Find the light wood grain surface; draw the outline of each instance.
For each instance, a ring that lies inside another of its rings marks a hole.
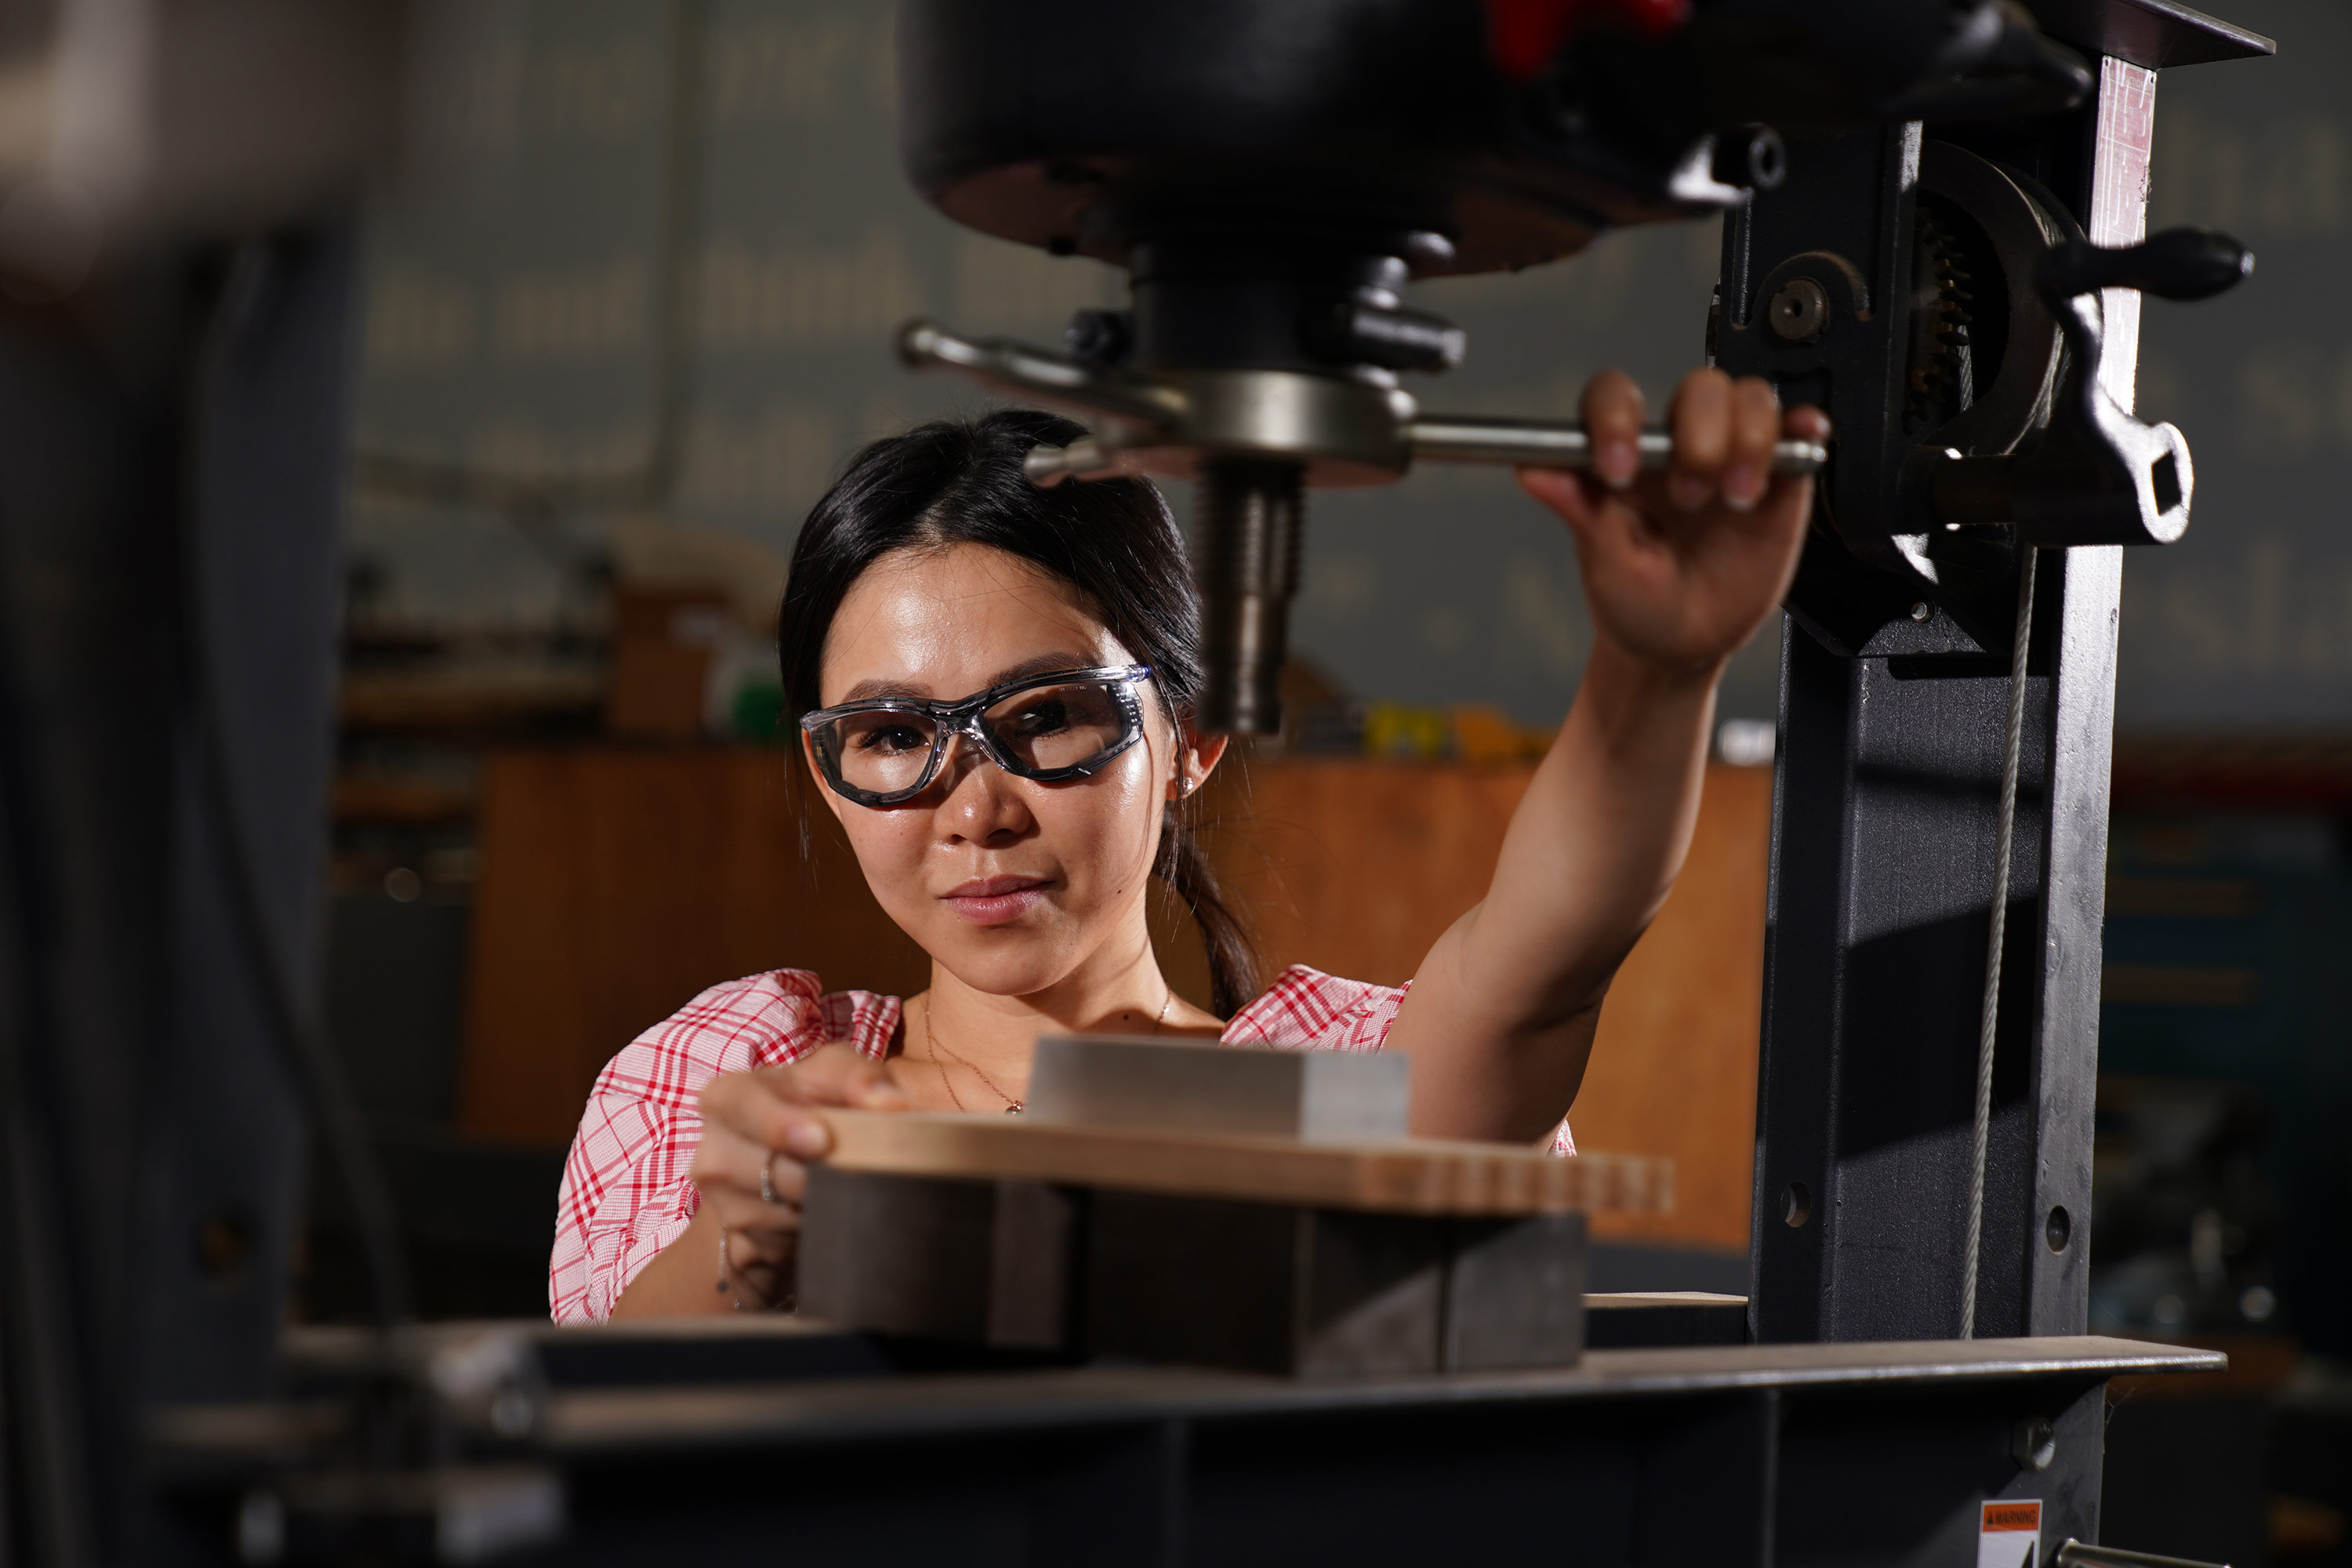
[[[1590,1213],[1664,1212],[1673,1207],[1673,1170],[1668,1161],[1597,1154],[1571,1160],[1510,1145],[1432,1140],[1315,1144],[1268,1137],[1034,1124],[1012,1117],[835,1110],[824,1113],[835,1141],[827,1163],[842,1170],[1033,1181],[1206,1197],[1428,1215],[1509,1215],[1584,1209]]]

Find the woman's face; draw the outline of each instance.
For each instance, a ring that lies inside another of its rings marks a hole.
[[[1155,697],[1144,696],[1145,736],[1091,776],[1049,784],[1012,776],[957,738],[931,787],[912,802],[891,808],[866,808],[817,786],[844,827],[878,902],[933,958],[974,989],[999,995],[1033,995],[1067,978],[1096,952],[1146,942],[1142,896],[1157,848],[1162,811],[1183,768],[1200,775],[1199,754],[1183,748]],[[982,545],[896,552],[869,566],[845,597],[829,628],[821,667],[821,703],[828,707],[870,696],[957,700],[1024,674],[1140,662],[1061,583],[1018,558]]]

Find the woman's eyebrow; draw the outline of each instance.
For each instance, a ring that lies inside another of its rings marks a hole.
[[[908,682],[878,679],[868,679],[854,685],[843,697],[839,705],[867,700],[887,699],[919,700],[927,700],[927,694]]]
[[[1064,652],[1041,654],[999,670],[979,689],[984,690],[1030,676],[1093,667],[1087,663],[1087,656]],[[855,684],[841,700],[842,704],[869,700],[929,700],[927,692],[906,681],[872,679]]]
[[[1087,656],[1065,653],[1042,654],[999,670],[988,681],[984,690],[1031,676],[1091,668]]]

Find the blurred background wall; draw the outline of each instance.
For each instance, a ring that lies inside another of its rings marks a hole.
[[[705,984],[782,963],[819,967],[832,983],[919,987],[921,963],[874,910],[838,847],[798,837],[766,637],[799,520],[860,442],[985,401],[967,384],[900,371],[887,342],[910,315],[1052,344],[1074,308],[1121,303],[1116,273],[980,238],[929,211],[903,184],[894,148],[891,8],[877,0],[429,0],[418,7],[411,156],[368,213],[363,368],[354,452],[331,1010],[403,1189],[437,1310],[531,1310],[541,1296],[556,1160],[588,1080],[608,1055]],[[2160,84],[2151,224],[2215,223],[2260,253],[2252,285],[2193,310],[2148,307],[2140,406],[2187,429],[2198,458],[2198,522],[2181,545],[2129,557],[2124,609],[2095,1255],[2094,1326],[2242,1346],[2232,1451],[2352,1471],[2304,1422],[2305,1352],[2352,1354],[2352,882],[2345,836],[2352,803],[2352,328],[2336,304],[2352,225],[2352,9],[2338,0],[2217,0],[2216,9],[2279,40],[2276,60],[2168,72]],[[1568,706],[1590,638],[1566,534],[1500,474],[1441,468],[1387,489],[1314,497],[1288,741],[1223,784],[1219,857],[1258,910],[1274,956],[1393,981],[1479,889],[1531,752]],[[1615,1283],[1743,1288],[1769,747],[1753,728],[1727,737],[1689,877],[1610,1000],[1594,1074],[1574,1112],[1580,1142],[1675,1155],[1685,1201],[1673,1224],[1616,1237]],[[1659,401],[1701,355],[1717,231],[1705,224],[1612,236],[1574,263],[1421,290],[1471,334],[1468,363],[1413,389],[1438,408],[1565,416],[1592,371],[1622,366]],[[2213,1542],[2210,1555],[2342,1552],[2342,1487],[2255,1462],[2252,1485],[2319,1508]],[[1726,682],[1727,718],[1770,720],[1778,649],[1768,633]],[[315,1241],[308,1310],[349,1300],[348,1259],[329,1195]],[[1164,920],[1181,985],[1198,962]]]

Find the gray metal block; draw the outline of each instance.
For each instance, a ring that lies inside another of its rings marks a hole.
[[[1447,1224],[1442,1219],[1097,1191],[1092,1197],[1085,1253],[1085,1342],[1094,1352],[1291,1375],[1341,1376],[1437,1370]]]
[[[1321,1378],[1574,1365],[1583,1350],[1584,1223],[1580,1214],[1481,1220],[838,1170],[812,1165],[800,1247],[798,1303],[804,1315],[859,1331]]]
[[[1074,1329],[1071,1310],[1083,1194],[1073,1189],[1034,1183],[1002,1181],[995,1183],[986,1338],[992,1346],[1050,1350],[1067,1347]]]
[[[864,1331],[953,1339],[1013,1348],[1054,1350],[1066,1345],[1070,1329],[1069,1296],[1080,1194],[1040,1184],[849,1172],[812,1164],[798,1255],[797,1306],[805,1316]]]
[[[1586,1222],[1581,1212],[1510,1219],[1455,1220],[1446,1288],[1443,1365],[1449,1371],[1495,1371],[1575,1365],[1581,1356],[1585,1335]]]
[[[982,1341],[989,1325],[996,1194],[994,1183],[840,1171],[818,1163],[810,1166],[797,1260],[797,1310],[808,1316],[870,1331]]]
[[[1027,1120],[1052,1123],[1258,1134],[1323,1142],[1400,1139],[1406,1137],[1410,1062],[1402,1056],[1166,1044],[1122,1037],[1047,1036],[1039,1038],[1025,1104]]]

